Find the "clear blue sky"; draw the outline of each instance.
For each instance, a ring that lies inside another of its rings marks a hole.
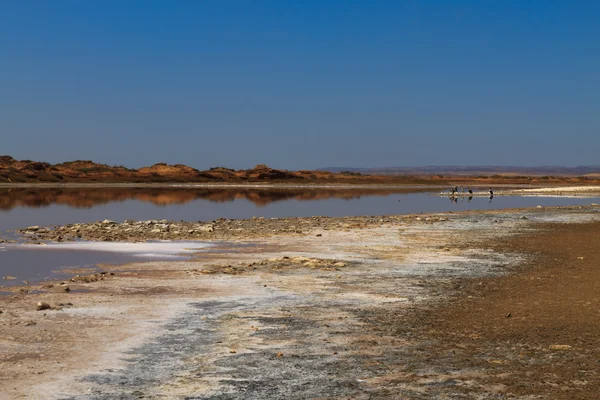
[[[136,167],[157,162],[184,163],[201,169],[217,165],[245,169],[261,162],[277,168],[299,169],[332,166],[367,167],[425,165],[600,165],[600,1],[400,1],[213,1],[5,0],[0,2],[0,154],[53,162],[79,158]]]

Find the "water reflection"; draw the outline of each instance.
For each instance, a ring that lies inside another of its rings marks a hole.
[[[260,207],[276,202],[291,200],[310,201],[332,199],[356,199],[366,196],[388,196],[394,194],[402,194],[431,191],[431,189],[424,189],[420,190],[410,189],[368,188],[364,189],[356,188],[348,189],[272,188],[156,188],[125,187],[108,188],[12,188],[0,189],[0,210],[10,210],[16,207],[41,208],[53,205],[66,205],[73,208],[91,208],[99,205],[130,200],[135,200],[161,206],[184,204],[199,200],[205,200],[215,203],[232,202],[236,200],[245,199]]]

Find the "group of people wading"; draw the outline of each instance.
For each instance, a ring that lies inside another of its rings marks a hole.
[[[463,197],[465,192],[465,188],[461,186],[461,190],[459,193],[459,189],[458,186],[455,186],[450,188],[450,196],[449,196],[452,202],[456,203],[458,197]],[[472,200],[473,196],[473,192],[471,188],[469,186],[468,191],[468,199],[469,203]],[[488,192],[489,194],[489,201],[491,202],[494,196],[494,193],[492,188],[490,187]],[[462,191],[462,195],[460,196],[459,195]]]

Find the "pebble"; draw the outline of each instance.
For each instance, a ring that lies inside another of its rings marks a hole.
[[[45,302],[38,302],[37,304],[37,308],[35,308],[39,311],[44,310],[51,309],[51,305]]]

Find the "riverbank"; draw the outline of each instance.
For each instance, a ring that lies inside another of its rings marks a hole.
[[[248,399],[363,398],[431,398],[433,394],[460,398],[466,393],[512,399],[513,388],[505,384],[487,387],[490,371],[466,364],[466,359],[452,356],[461,347],[450,345],[456,336],[446,328],[448,350],[441,358],[432,345],[457,311],[480,282],[502,282],[532,269],[541,256],[531,250],[550,251],[543,238],[529,247],[507,245],[544,234],[548,223],[563,223],[566,231],[556,231],[556,242],[581,223],[599,219],[598,207],[564,207],[556,208],[381,217],[252,219],[243,221],[221,221],[201,238],[219,244],[222,239],[249,246],[237,249],[222,243],[219,252],[204,253],[190,261],[154,262],[105,267],[101,274],[80,277],[39,287],[10,288],[12,295],[0,297],[2,350],[1,391],[9,398],[93,398],[97,399],[155,397],[220,399],[244,397]],[[115,240],[135,239],[132,220],[127,227],[109,221],[91,230],[114,231]],[[489,362],[501,376],[511,373],[511,364]],[[580,348],[559,335],[548,344]],[[531,352],[531,365],[550,363],[547,352],[537,360]],[[520,309],[502,307],[502,318],[512,311],[520,319]],[[51,309],[36,311],[37,302],[47,303]],[[512,291],[508,281],[498,295]],[[568,310],[555,309],[557,321]],[[533,385],[529,394],[546,394]],[[434,326],[432,317],[448,315]],[[463,329],[474,322],[462,317]],[[584,225],[591,236],[596,225]],[[471,374],[455,373],[465,367]],[[552,274],[569,274],[556,268]],[[535,293],[537,286],[522,289]]]

